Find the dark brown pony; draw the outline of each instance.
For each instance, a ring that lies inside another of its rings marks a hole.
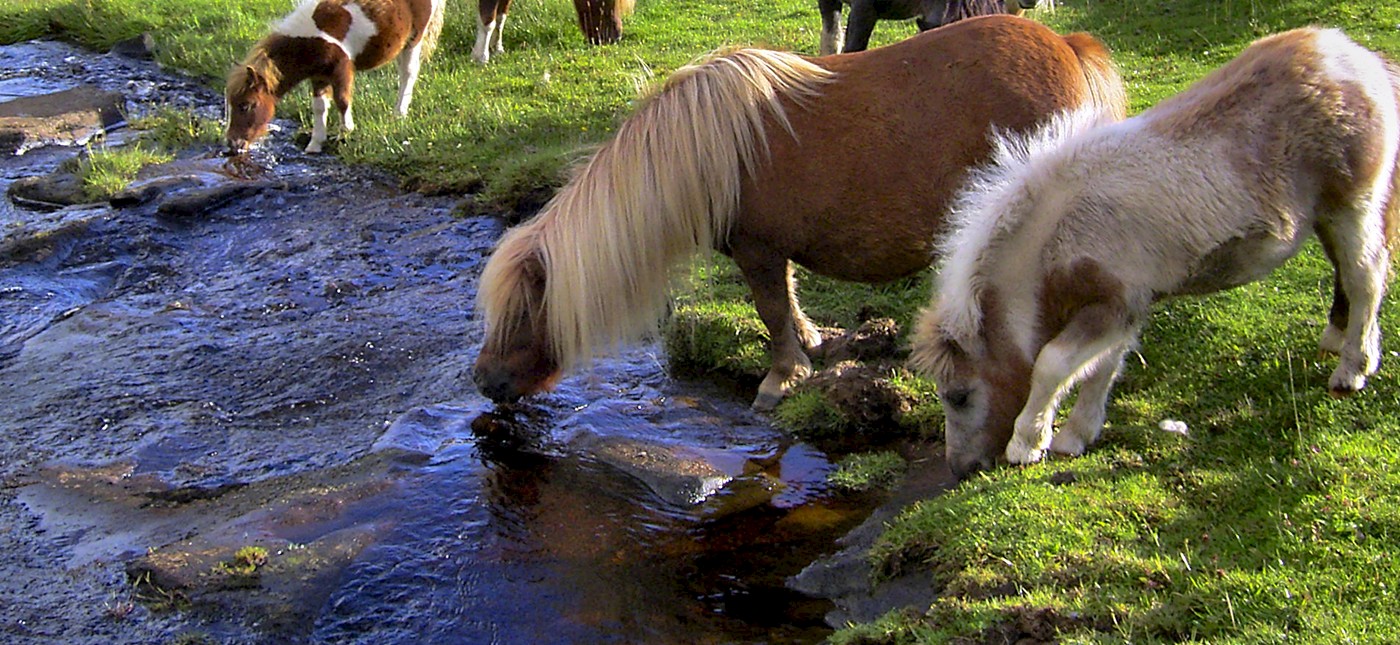
[[[633,11],[634,0],[574,0],[580,28],[588,42],[595,45],[612,44],[620,40],[622,31],[621,18]],[[478,0],[477,38],[472,57],[477,63],[486,63],[493,53],[500,54],[503,50],[501,37],[511,0]]]
[[[473,374],[481,392],[496,402],[507,402],[549,387],[561,373],[602,349],[653,330],[666,309],[668,270],[703,249],[717,249],[733,258],[752,290],[755,306],[771,336],[773,365],[758,391],[755,408],[769,408],[812,369],[806,352],[821,340],[795,300],[791,260],[821,274],[852,281],[883,282],[909,275],[930,265],[948,201],[970,167],[988,159],[991,130],[1021,131],[1060,111],[1088,105],[1122,117],[1126,107],[1123,86],[1102,44],[1087,34],[1060,35],[1033,21],[1007,15],[967,20],[865,53],[812,58],[768,50],[739,49],[679,70],[633,114],[536,217],[506,233],[484,270],[478,297],[488,332]]]
[[[255,45],[245,60],[229,73],[226,88],[227,128],[226,139],[231,152],[243,152],[265,133],[279,99],[301,82],[310,80],[313,99],[313,130],[307,153],[320,152],[326,138],[327,94],[336,104],[345,132],[355,129],[351,108],[354,74],[397,60],[400,81],[396,115],[406,116],[422,60],[431,54],[441,29],[445,0],[307,0],[273,27],[272,32]]]
[[[915,19],[920,32],[964,19],[982,15],[1007,14],[1018,15],[1024,11],[1036,7],[1040,0],[817,0],[823,25],[819,51],[822,55],[862,51],[866,49],[877,20],[902,20]],[[843,35],[840,22],[843,4],[850,7],[848,23]],[[1046,1],[1053,7],[1053,0]]]

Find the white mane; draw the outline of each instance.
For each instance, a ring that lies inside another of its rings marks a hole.
[[[942,328],[957,340],[965,340],[978,333],[982,320],[980,297],[983,277],[982,258],[986,250],[1019,226],[1035,207],[1035,195],[1041,186],[1054,185],[1057,160],[1070,151],[1065,146],[1071,139],[1100,125],[1116,122],[1113,115],[1093,107],[1083,107],[1059,113],[1033,130],[1022,133],[996,131],[992,133],[992,161],[970,172],[964,186],[952,200],[948,218],[950,231],[940,243],[939,254],[943,259],[939,266],[936,310]]]

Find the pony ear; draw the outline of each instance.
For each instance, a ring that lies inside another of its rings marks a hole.
[[[267,85],[265,81],[259,73],[251,66],[245,66],[244,70],[246,81],[246,85],[249,90],[266,89]]]

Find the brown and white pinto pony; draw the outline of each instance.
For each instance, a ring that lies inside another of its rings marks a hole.
[[[1125,354],[1156,301],[1173,296],[1210,293],[1258,280],[1289,259],[1314,232],[1334,267],[1334,299],[1320,348],[1341,355],[1328,387],[1338,397],[1360,390],[1379,365],[1380,333],[1376,318],[1389,267],[1389,249],[1400,235],[1397,162],[1400,155],[1399,69],[1335,30],[1307,28],[1263,38],[1191,88],[1127,121],[1105,123],[1089,110],[1063,116],[1038,134],[1002,136],[994,165],[975,174],[951,212],[956,229],[947,239],[935,304],[921,317],[910,363],[935,379],[945,411],[947,459],[958,476],[990,467],[1001,453],[1013,464],[1037,462],[1049,451],[1079,455],[1101,434],[1108,394]],[[1079,396],[1064,424],[1054,433],[1057,403],[1076,384]]]
[[[827,276],[858,282],[887,282],[929,267],[944,222],[942,213],[968,168],[988,159],[991,128],[1021,132],[1060,110],[1089,105],[1120,116],[1126,109],[1122,83],[1101,43],[1084,33],[1062,36],[1033,21],[1006,15],[971,19],[868,52],[811,59],[790,53],[752,49],[731,51],[681,69],[642,104],[534,219],[507,232],[483,271],[478,299],[488,331],[473,374],[481,392],[497,402],[508,402],[550,387],[559,375],[602,349],[653,331],[665,310],[669,270],[704,249],[717,249],[734,259],[751,289],[756,308],[770,335],[773,364],[758,390],[755,408],[770,408],[812,369],[804,350],[816,347],[822,339],[797,304],[791,260]]]
[[[821,55],[858,52],[866,49],[877,20],[915,20],[919,30],[923,31],[975,16],[1001,14],[1020,15],[1023,11],[1035,8],[1041,0],[818,0],[819,13],[822,19],[822,31],[819,48]],[[850,7],[847,28],[843,30],[840,23],[843,4]],[[1053,8],[1055,0],[1044,0]]]
[[[596,45],[611,44],[620,40],[622,32],[621,19],[632,12],[635,0],[574,0],[580,28],[588,42]],[[476,63],[486,63],[493,53],[498,54],[503,51],[501,37],[511,0],[478,0],[478,15],[476,43],[473,49],[472,58]]]
[[[303,81],[311,81],[314,130],[305,152],[320,153],[327,136],[328,97],[335,102],[345,133],[355,128],[351,109],[354,73],[375,68],[396,59],[400,83],[395,115],[406,116],[422,62],[432,53],[441,30],[445,0],[306,0],[272,28],[271,33],[255,44],[245,60],[231,70],[226,83],[227,143],[231,152],[240,153],[265,134],[279,99]]]

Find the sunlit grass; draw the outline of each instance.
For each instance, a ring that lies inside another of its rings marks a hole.
[[[1385,353],[1382,371],[1364,392],[1340,402],[1326,395],[1326,379],[1336,360],[1315,351],[1330,295],[1330,270],[1315,244],[1269,279],[1213,298],[1180,299],[1157,308],[1112,397],[1105,437],[1084,458],[992,471],[911,508],[891,524],[872,555],[881,575],[922,575],[947,589],[934,602],[838,633],[836,642],[974,642],[1027,607],[1051,609],[1067,619],[1057,637],[1063,642],[1153,643],[1400,642],[1400,613],[1394,609],[1400,578],[1400,402],[1396,305],[1384,306]],[[584,46],[567,1],[522,0],[512,6],[503,55],[484,68],[467,60],[474,37],[470,3],[453,0],[438,55],[427,66],[410,119],[389,117],[395,78],[387,69],[361,75],[356,97],[360,128],[337,148],[344,160],[388,167],[415,185],[469,188],[505,205],[539,186],[557,185],[561,172],[609,134],[629,110],[639,88],[720,45],[753,44],[814,53],[819,25],[814,0],[764,0],[740,4],[710,0],[640,0],[619,46]],[[1089,30],[1113,48],[1136,112],[1178,92],[1261,36],[1310,23],[1341,27],[1361,43],[1400,59],[1400,4],[1321,0],[1182,0],[1175,2],[1060,0],[1057,12],[1032,14],[1062,31]],[[99,48],[149,29],[156,35],[161,61],[208,79],[212,86],[289,4],[286,0],[21,0],[0,5],[0,41],[57,35]],[[704,372],[723,371],[755,377],[767,369],[765,335],[731,262],[706,256],[684,279],[668,341],[673,360]],[[888,285],[847,285],[803,274],[803,306],[818,323],[850,327],[867,314],[887,315],[906,325],[930,297],[927,275]],[[932,396],[913,414],[933,437],[940,433],[941,414]],[[282,115],[308,122],[305,92],[298,91],[281,109]],[[880,23],[874,45],[912,34],[911,25]],[[1187,436],[1157,430],[1164,417],[1186,422]],[[909,389],[927,393],[929,383],[913,382]],[[816,407],[797,396],[790,405]]]

